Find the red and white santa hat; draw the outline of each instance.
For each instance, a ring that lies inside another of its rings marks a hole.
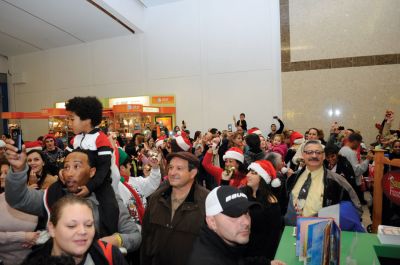
[[[244,162],[244,156],[243,151],[239,148],[235,147],[231,147],[233,148],[228,149],[224,155],[223,158],[224,161],[229,158],[232,159],[234,159],[242,163]]]
[[[262,131],[258,128],[256,127],[254,127],[250,129],[247,131],[247,134],[253,134],[262,135]]]
[[[184,151],[188,151],[192,146],[192,145],[189,138],[188,138],[186,133],[183,131],[181,131],[180,134],[175,137],[175,139],[179,147]]]
[[[158,138],[157,139],[155,142],[155,144],[156,148],[157,148],[161,147],[164,142],[164,141],[166,138],[165,134],[164,136],[161,136]]]
[[[42,149],[42,142],[38,141],[29,141],[31,142],[26,142],[24,143],[26,150],[26,152],[28,152],[32,150],[38,150],[42,151],[43,147]]]
[[[263,179],[264,179],[267,184],[271,184],[271,186],[275,188],[280,186],[281,182],[279,178],[277,178],[276,173],[276,171],[271,162],[270,162],[266,160],[259,160],[252,163],[248,166],[248,170],[253,170]]]
[[[300,133],[296,131],[292,132],[289,138],[290,139],[290,143],[291,145],[296,144],[302,144],[304,141],[304,136]]]

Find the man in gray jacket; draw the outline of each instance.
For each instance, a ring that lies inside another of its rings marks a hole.
[[[5,191],[6,200],[10,206],[27,213],[38,216],[46,224],[50,213],[51,205],[58,199],[68,194],[75,194],[79,192],[79,187],[85,185],[95,173],[96,169],[91,158],[89,153],[82,150],[77,150],[68,154],[64,161],[64,167],[62,171],[62,179],[56,182],[44,191],[40,190],[29,189],[26,183],[28,167],[26,163],[26,154],[24,149],[21,153],[17,153],[17,148],[12,145],[12,139],[7,145],[6,156],[11,166],[11,168],[6,178],[7,187]],[[119,207],[118,233],[111,235],[104,234],[102,219],[108,217],[99,215],[99,204],[94,194],[89,194],[87,199],[92,205],[94,214],[96,230],[100,235],[102,240],[112,244],[118,247],[126,248],[129,252],[138,248],[141,242],[141,235],[135,222],[131,219],[127,209],[123,204],[121,199],[117,193],[116,195]]]

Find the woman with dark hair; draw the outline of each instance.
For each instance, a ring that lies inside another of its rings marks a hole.
[[[212,157],[213,153],[212,148],[209,148],[204,157],[202,163],[203,166],[206,171],[216,179],[217,185],[226,184],[236,187],[241,187],[246,185],[246,170],[243,163],[244,161],[244,156],[242,150],[238,148],[234,147],[228,150],[223,157],[225,164],[224,170],[220,167],[214,166],[212,163]]]
[[[193,141],[196,142],[197,140],[201,141],[202,135],[201,131],[196,131],[194,135]]]
[[[282,220],[280,207],[277,199],[273,194],[270,187],[270,183],[276,178],[276,172],[273,166],[269,161],[263,160],[259,160],[250,164],[248,168],[250,170],[247,175],[247,186],[240,189],[247,195],[249,201],[255,201],[260,203],[261,207],[257,209],[257,207],[250,209],[251,223],[251,232],[246,254],[249,257],[264,257],[270,260],[274,259],[275,253],[279,243],[283,224]]]
[[[105,265],[112,264],[116,265],[120,264],[124,265],[127,264],[119,249],[112,245],[99,240],[95,241],[95,228],[93,210],[90,203],[86,199],[71,195],[60,198],[52,207],[50,219],[48,227],[51,238],[46,243],[35,250],[27,257],[23,264],[35,264],[34,261],[43,256],[60,256],[64,255],[73,257],[75,264],[88,264]]]
[[[29,176],[27,181],[30,188],[39,189],[45,190],[52,184],[57,181],[57,177],[50,174],[50,172],[46,164],[47,161],[42,151],[33,149],[27,153],[27,163],[29,167],[27,174]]]

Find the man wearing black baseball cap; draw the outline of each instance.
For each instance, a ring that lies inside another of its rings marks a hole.
[[[259,206],[258,202],[250,202],[245,194],[240,190],[232,186],[221,186],[212,190],[208,195],[206,199],[206,225],[203,226],[201,231],[193,246],[193,250],[189,259],[188,265],[201,265],[205,264],[212,265],[261,264],[284,265],[284,263],[276,260],[272,261],[257,257],[248,258],[244,258],[245,246],[249,241],[251,221],[250,216],[248,212],[249,208]]]

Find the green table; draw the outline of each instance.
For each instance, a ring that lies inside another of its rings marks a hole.
[[[342,231],[341,236],[341,245],[340,264],[346,264],[346,258],[349,254],[354,239],[356,241],[352,256],[351,258],[355,260],[357,265],[373,265],[371,264],[380,265],[377,256],[392,258],[400,258],[400,246],[386,245],[380,244],[379,240],[375,234],[361,233]],[[286,226],[282,235],[281,240],[274,258],[283,261],[288,265],[294,265],[298,264],[301,265],[304,263],[299,261],[295,254],[295,245],[296,239],[293,235],[293,227],[289,226]]]

